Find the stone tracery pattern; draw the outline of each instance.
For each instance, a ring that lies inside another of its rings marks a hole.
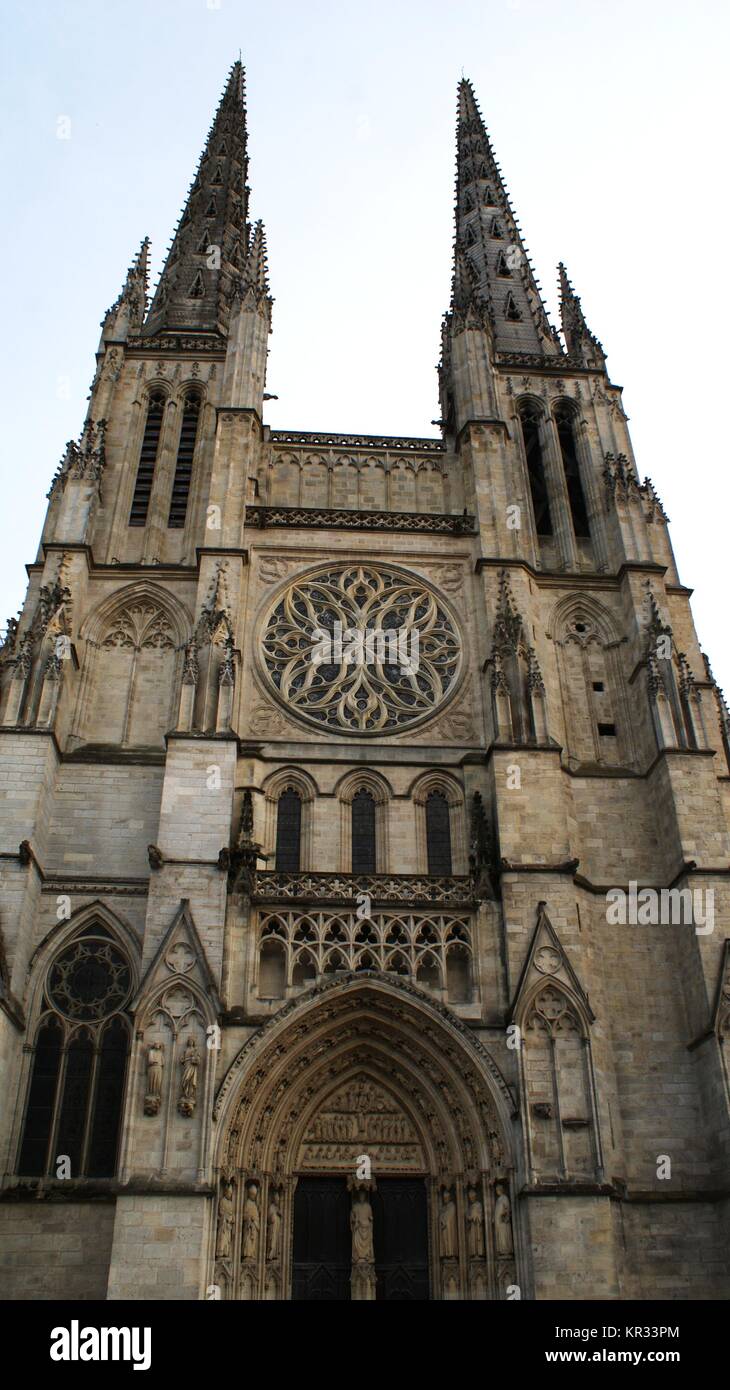
[[[54,962],[49,978],[48,994],[51,1004],[69,1019],[99,1021],[124,1006],[129,996],[131,985],[131,974],[126,960],[111,942],[92,939],[83,936],[69,945]]]
[[[262,638],[263,664],[270,684],[289,709],[314,724],[339,733],[373,734],[399,730],[433,713],[455,689],[460,671],[462,644],[452,618],[439,598],[423,581],[386,568],[363,565],[338,565],[293,582],[270,612]],[[366,660],[347,661],[348,630],[367,640],[370,633],[404,634],[403,654],[407,658],[414,654],[413,633],[418,632],[417,664],[400,658],[393,665],[391,650],[381,650],[375,637],[372,653],[366,651]],[[343,655],[332,648],[331,659],[319,663],[312,657],[321,644],[322,632],[334,637],[336,623],[341,624]]]
[[[356,911],[305,911],[288,909],[261,914],[260,943],[280,942],[286,954],[286,983],[293,982],[299,967],[304,977],[348,970],[380,970],[424,983],[430,988],[442,988],[447,981],[449,957],[454,953],[465,963],[469,979],[472,956],[470,920],[469,915],[374,912],[371,918],[359,920]]]

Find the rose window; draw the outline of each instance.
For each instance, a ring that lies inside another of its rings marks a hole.
[[[454,692],[461,669],[461,643],[456,623],[442,600],[421,580],[384,567],[355,564],[333,566],[295,581],[276,602],[265,622],[262,637],[262,660],[268,681],[289,710],[313,723],[339,733],[372,734],[400,730],[429,716]]]
[[[47,990],[50,1001],[61,1013],[74,1020],[98,1020],[121,1008],[129,996],[131,979],[129,967],[121,954],[111,942],[85,938],[76,941],[59,955],[51,970]]]

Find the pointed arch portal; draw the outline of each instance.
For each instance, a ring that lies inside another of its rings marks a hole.
[[[494,1208],[508,1190],[512,1164],[509,1132],[513,1101],[498,1069],[486,1051],[448,1010],[429,1001],[414,986],[371,972],[366,975],[346,974],[287,1006],[248,1041],[230,1068],[216,1101],[220,1194],[210,1276],[224,1297],[238,1299],[323,1298],[497,1298],[516,1278],[513,1237],[494,1241]],[[372,1204],[373,1267],[369,1293],[358,1292],[350,1217],[356,1201]]]

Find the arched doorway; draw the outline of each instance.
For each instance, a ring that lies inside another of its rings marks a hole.
[[[217,1216],[211,1239],[211,1274],[223,1297],[237,1299],[381,1298],[482,1299],[500,1297],[516,1279],[509,1125],[512,1099],[492,1058],[454,1016],[409,984],[374,972],[343,975],[290,1003],[245,1044],[222,1083],[214,1113],[219,1129],[217,1156],[220,1187]]]

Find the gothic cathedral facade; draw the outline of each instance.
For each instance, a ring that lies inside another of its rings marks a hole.
[[[1,1112],[0,1259],[3,1297],[273,1300],[723,1297],[729,1291],[730,717],[697,639],[658,494],[637,472],[622,401],[564,268],[560,267],[562,335],[550,323],[470,82],[459,84],[455,248],[451,305],[443,320],[438,437],[383,437],[274,430],[264,423],[271,306],[263,225],[249,222],[243,68],[233,65],[155,295],[148,301],[145,241],[103,323],[86,423],[57,470],[26,600],[2,647]]]

